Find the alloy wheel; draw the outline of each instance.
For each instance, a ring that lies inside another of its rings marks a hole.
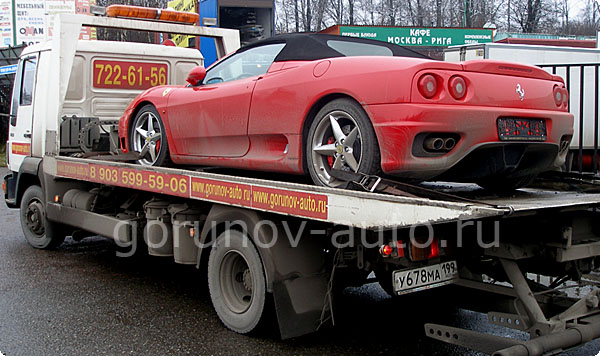
[[[143,165],[153,166],[159,156],[162,137],[161,125],[158,118],[151,112],[146,112],[138,117],[134,125],[133,132],[133,150],[139,152],[140,158],[138,162]]]
[[[322,118],[316,129],[311,142],[312,152],[312,161],[318,177],[324,185],[332,187],[337,187],[346,183],[333,178],[330,174],[331,169],[343,170],[353,172],[358,172],[361,163],[362,153],[362,138],[359,126],[354,118],[346,112],[337,110],[331,112]]]

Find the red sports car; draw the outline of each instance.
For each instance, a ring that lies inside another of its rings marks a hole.
[[[513,189],[524,185],[541,172],[557,168],[563,165],[573,132],[573,117],[568,111],[568,95],[562,79],[533,66],[487,60],[470,61],[459,64],[431,60],[406,48],[378,41],[320,34],[293,34],[277,36],[253,43],[214,64],[207,70],[199,66],[190,73],[187,86],[163,86],[151,88],[138,96],[129,106],[120,121],[119,130],[122,151],[140,151],[140,163],[147,165],[202,165],[310,175],[317,185],[341,187],[346,184],[330,175],[332,169],[394,176],[411,181],[440,180],[475,182],[483,186],[501,190]]]

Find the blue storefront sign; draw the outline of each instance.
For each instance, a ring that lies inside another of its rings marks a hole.
[[[16,73],[17,69],[17,64],[12,64],[14,65],[10,65],[2,66],[0,68],[0,75],[7,75]]]

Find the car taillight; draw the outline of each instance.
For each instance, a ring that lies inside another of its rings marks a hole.
[[[455,76],[449,79],[449,91],[453,98],[457,99],[458,100],[462,99],[465,95],[466,93],[466,89],[467,89],[465,80],[461,77],[459,76]]]
[[[556,106],[561,106],[563,103],[563,97],[564,93],[563,89],[557,86],[555,86],[553,92],[553,94]]]
[[[433,75],[429,74],[424,74],[426,75],[421,76],[418,82],[418,88],[422,96],[428,99],[434,97],[437,92],[438,88],[437,81]]]
[[[563,89],[563,106],[564,104],[565,108],[568,108],[569,98],[568,90],[564,88]]]

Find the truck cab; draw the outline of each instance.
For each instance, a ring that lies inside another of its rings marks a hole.
[[[82,15],[62,14],[57,16],[55,34],[52,40],[25,48],[21,54],[15,79],[10,113],[9,136],[6,148],[8,165],[11,173],[4,178],[3,184],[7,206],[18,207],[20,200],[19,196],[26,188],[25,181],[30,179],[38,185],[42,180],[38,175],[42,158],[46,156],[68,156],[86,150],[84,146],[106,145],[110,127],[119,118],[130,101],[144,90],[154,86],[186,84],[185,80],[191,69],[204,63],[204,56],[196,49],[143,43],[78,40],[79,30],[84,26],[200,36],[214,39],[220,57],[239,48],[239,36],[236,30],[207,28],[183,23],[143,21],[138,19]],[[81,134],[82,130],[92,121],[98,123],[94,128]],[[118,147],[116,140],[109,142],[111,148]]]
[[[72,121],[72,118],[97,118],[101,120],[117,120],[131,100],[142,91],[152,86],[160,85],[185,84],[185,78],[192,68],[203,64],[202,54],[194,49],[149,44],[106,41],[89,41],[79,40],[73,60],[72,69],[60,115],[61,119],[59,136],[66,137],[77,134],[77,129],[81,127],[81,120]],[[52,82],[52,53],[55,48],[55,42],[50,41],[28,47],[23,51],[18,66],[13,92],[7,151],[9,169],[13,172],[19,172],[25,157],[42,157],[44,153],[46,122],[57,119],[47,113],[49,96],[45,94],[49,91],[59,91],[61,83]],[[73,140],[68,140],[62,146],[68,154],[68,142],[73,145]],[[71,120],[66,124],[62,124],[67,119]]]

